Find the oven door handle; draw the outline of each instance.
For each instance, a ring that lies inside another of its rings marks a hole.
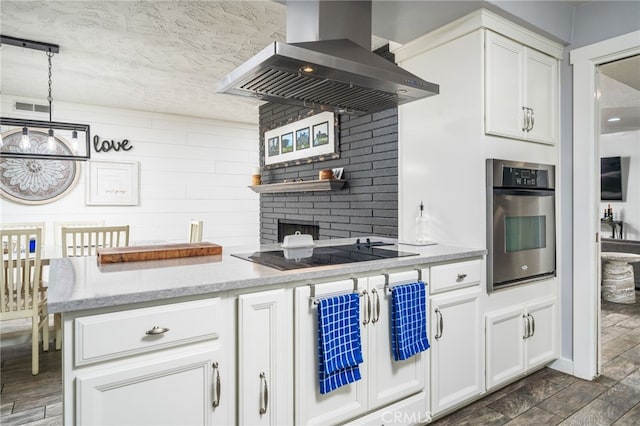
[[[554,196],[555,192],[553,189],[517,189],[497,188],[493,188],[494,195],[504,195],[527,196],[534,196],[538,197],[543,196]]]

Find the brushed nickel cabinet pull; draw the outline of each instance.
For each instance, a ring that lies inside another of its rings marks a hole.
[[[531,319],[531,332],[530,337],[534,335],[535,333],[535,317],[534,319],[533,315],[529,314],[529,315]]]
[[[365,296],[367,300],[365,318],[363,321],[363,325],[364,325],[368,324],[371,320],[372,309],[371,304],[371,299],[366,289],[364,290],[363,291],[363,296]]]
[[[154,326],[153,328],[145,332],[147,333],[144,334],[149,335],[157,335],[165,333],[169,331],[169,328]]]
[[[264,381],[263,391],[262,393],[261,404],[259,412],[261,415],[266,413],[267,412],[268,404],[268,386],[265,372],[261,372],[259,376],[262,381]]]
[[[214,407],[218,407],[220,403],[221,389],[221,381],[218,362],[213,362],[212,366],[214,370],[216,376],[215,395],[213,399],[212,406]]]
[[[443,317],[441,311],[437,308],[436,307],[435,312],[437,317],[437,321],[438,331],[436,334],[435,339],[438,340],[442,337],[443,333]]]
[[[375,288],[373,289],[372,290],[372,294],[375,294],[376,306],[376,312],[374,317],[371,323],[375,323],[379,321],[380,317],[380,309],[381,311],[380,302],[380,298],[379,294]]]
[[[535,121],[535,115],[533,109],[530,109],[530,124],[529,131],[533,130],[534,125]]]
[[[530,329],[530,323],[529,318],[528,316],[523,314],[522,317],[525,322],[524,326],[525,326],[523,338],[523,340],[525,340],[529,337]]]
[[[457,281],[461,281],[465,279],[467,276],[468,275],[464,273],[461,273],[457,274]]]
[[[523,117],[523,121],[522,130],[523,132],[527,131],[528,127],[528,119],[527,108],[523,106],[522,105]]]

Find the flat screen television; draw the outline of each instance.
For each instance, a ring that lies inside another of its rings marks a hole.
[[[623,200],[622,186],[621,157],[617,156],[618,157],[601,157],[601,200]]]

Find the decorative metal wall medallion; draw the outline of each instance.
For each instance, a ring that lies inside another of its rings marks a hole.
[[[10,200],[24,204],[44,204],[52,202],[62,197],[74,187],[79,177],[78,165],[76,161],[62,160],[49,160],[26,158],[0,158],[0,195]],[[29,152],[49,153],[47,145],[47,133],[31,129]],[[7,151],[24,151],[20,148],[21,130],[13,129],[2,134],[3,149]],[[73,154],[66,140],[56,136],[57,141],[56,148],[58,154]]]

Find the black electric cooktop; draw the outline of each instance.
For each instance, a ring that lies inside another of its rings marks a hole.
[[[369,243],[328,246],[322,246],[310,248],[300,248],[265,251],[243,254],[231,254],[233,256],[279,270],[291,270],[329,265],[341,264],[418,255],[416,253],[404,252],[393,249],[381,249],[376,247],[394,244],[381,242],[367,242]]]

